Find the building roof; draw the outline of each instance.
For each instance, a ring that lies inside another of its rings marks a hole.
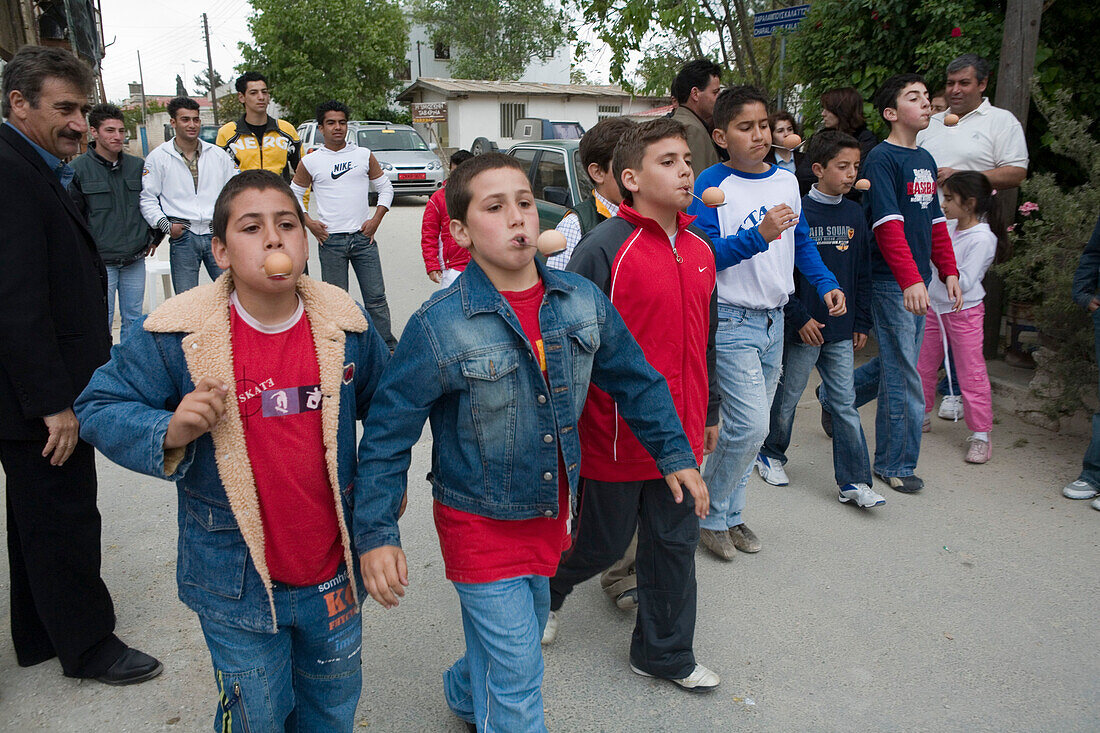
[[[595,85],[502,81],[471,80],[421,77],[414,82],[397,96],[397,101],[406,102],[414,101],[413,93],[422,89],[444,94],[449,98],[471,94],[506,94],[526,96],[542,95],[629,98],[634,96],[616,85]]]

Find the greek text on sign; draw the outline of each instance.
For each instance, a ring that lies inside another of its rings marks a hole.
[[[805,4],[772,11],[757,13],[753,16],[753,38],[770,37],[776,30],[795,30],[808,13],[810,8],[810,4]]]
[[[430,102],[428,103],[412,103],[410,111],[413,122],[424,124],[447,121],[447,102]]]

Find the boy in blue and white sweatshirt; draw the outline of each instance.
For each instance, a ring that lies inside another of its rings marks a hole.
[[[805,389],[811,370],[816,367],[831,396],[834,470],[840,501],[863,507],[881,506],[886,501],[871,489],[872,476],[865,436],[854,403],[854,351],[863,348],[872,325],[870,248],[868,227],[860,205],[844,197],[857,179],[861,152],[856,138],[837,130],[825,130],[813,136],[806,152],[817,181],[803,200],[803,212],[823,261],[849,296],[850,311],[840,316],[830,316],[805,276],[798,273],[794,297],[789,300],[785,309],[786,336],[782,377],[771,410],[771,430],[755,463],[763,480],[776,486],[789,483],[785,469],[796,407]]]
[[[845,313],[845,297],[835,278],[824,265],[801,212],[801,200],[795,175],[763,161],[772,144],[766,99],[755,87],[739,86],[726,89],[717,98],[714,110],[714,140],[729,152],[730,161],[707,168],[694,183],[697,196],[708,187],[718,187],[725,195],[725,204],[713,210],[696,201],[688,211],[715,244],[718,288],[717,365],[722,400],[721,423],[717,449],[708,457],[704,477],[711,493],[709,515],[701,521],[701,542],[723,560],[733,560],[737,550],[754,553],[761,547],[758,539],[742,520],[747,480],[758,451],[769,430],[769,414],[781,367],[784,328],[783,309],[794,289],[793,269],[796,264],[824,300],[832,316]]]

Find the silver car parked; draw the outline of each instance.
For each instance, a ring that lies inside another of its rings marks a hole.
[[[444,184],[445,172],[443,164],[435,150],[435,145],[429,146],[414,128],[408,125],[353,122],[348,127],[355,130],[355,141],[357,145],[370,149],[393,185],[395,195],[430,195]]]

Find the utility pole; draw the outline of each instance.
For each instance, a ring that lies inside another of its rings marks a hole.
[[[216,93],[216,86],[211,52],[208,19],[207,13],[203,12],[202,17],[205,42],[208,61],[208,74],[209,90],[212,103],[214,122],[216,127],[218,124],[218,111]]]
[[[142,125],[140,131],[140,137],[143,157],[149,154],[148,145],[146,115],[146,99],[140,55],[140,51],[137,51],[137,58],[139,70],[139,81],[141,93],[142,119]]]

